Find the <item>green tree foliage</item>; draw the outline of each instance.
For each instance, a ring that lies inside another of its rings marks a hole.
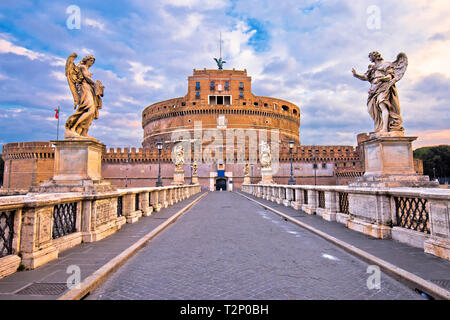
[[[450,177],[450,145],[442,145],[438,146],[430,147],[425,147],[414,150],[414,158],[422,159],[424,168],[424,175],[429,175],[432,179],[434,176],[433,168],[435,168],[436,177]]]

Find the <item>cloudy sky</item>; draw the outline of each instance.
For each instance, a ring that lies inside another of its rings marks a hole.
[[[367,71],[369,51],[378,50],[388,62],[394,60],[399,52],[405,52],[409,58],[409,69],[398,85],[406,134],[420,136],[414,147],[439,144],[450,144],[450,64],[449,60],[450,38],[450,4],[448,0],[385,0],[355,1],[347,0],[301,1],[170,0],[152,1],[139,0],[115,1],[70,0],[50,1],[15,0],[0,2],[0,144],[22,141],[47,141],[56,138],[55,106],[62,108],[61,136],[65,120],[73,110],[72,98],[64,74],[65,58],[74,51],[81,57],[92,53],[97,59],[92,71],[94,80],[100,79],[106,87],[103,108],[99,119],[91,127],[90,134],[110,147],[142,146],[141,112],[146,106],[161,100],[186,95],[188,78],[194,68],[216,68],[213,58],[219,56],[219,32],[223,40],[223,57],[227,61],[226,68],[246,69],[253,80],[253,92],[257,95],[277,97],[293,102],[302,109],[301,144],[344,144],[355,145],[356,133],[373,131],[373,123],[365,108],[369,83],[352,78],[351,70],[354,66],[359,73]],[[78,29],[73,9],[74,4],[80,9],[80,24]]]

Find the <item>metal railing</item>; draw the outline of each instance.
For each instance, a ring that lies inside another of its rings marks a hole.
[[[325,209],[325,192],[323,191],[318,191],[318,204],[319,208]]]
[[[139,201],[140,199],[139,198],[140,194],[135,194],[135,211],[136,211],[140,210]]]
[[[427,200],[419,198],[399,197],[394,197],[396,206],[396,211],[397,225],[404,228],[430,234],[430,227],[428,205]]]
[[[339,192],[339,210],[340,212],[345,214],[349,214],[349,204],[348,193],[344,192]]]
[[[117,217],[122,217],[123,215],[123,196],[119,196],[117,199]]]
[[[5,212],[0,212],[0,258],[9,255],[13,253],[12,243],[14,234],[14,223],[15,211],[7,211]]]
[[[54,206],[53,219],[53,231],[52,235],[53,239],[56,239],[67,235],[76,232],[76,224],[77,202],[73,203],[65,203],[59,204]]]

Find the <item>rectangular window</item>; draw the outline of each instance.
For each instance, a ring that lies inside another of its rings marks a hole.
[[[240,92],[239,97],[241,99],[245,98],[244,97],[244,96],[243,92]]]
[[[244,89],[244,83],[242,82],[240,82],[239,89],[242,90]]]
[[[196,94],[196,99],[200,99],[200,92],[197,91]]]
[[[229,85],[229,81],[226,81],[225,84],[225,90],[229,90],[230,89]]]
[[[200,90],[200,82],[196,82],[196,90]]]
[[[212,105],[231,105],[231,96],[227,95],[228,96],[215,96],[211,95],[213,96],[209,96],[209,104]]]
[[[213,90],[215,90],[215,82],[213,81],[211,81],[210,89]]]

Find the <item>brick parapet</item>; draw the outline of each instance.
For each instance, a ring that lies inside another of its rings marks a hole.
[[[7,160],[20,159],[50,159],[54,158],[54,148],[50,142],[20,142],[18,143],[11,143],[3,145],[2,157],[5,161]]]

